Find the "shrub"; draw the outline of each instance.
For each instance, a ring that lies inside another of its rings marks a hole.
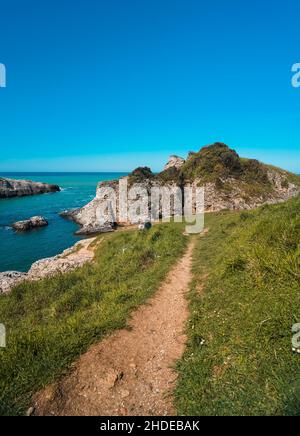
[[[154,176],[154,175],[149,167],[138,167],[129,174],[129,183],[131,184],[136,183],[140,183],[148,179],[152,179]]]

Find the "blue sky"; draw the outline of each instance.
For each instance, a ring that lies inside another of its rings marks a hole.
[[[244,156],[257,158],[300,173],[300,88],[291,87],[291,66],[300,61],[299,24],[300,5],[298,1],[191,0],[10,0],[0,0],[0,62],[7,66],[7,88],[0,88],[0,171],[127,171],[139,165],[150,165],[153,170],[159,170],[169,154],[174,153],[185,156],[189,150],[197,150],[204,145],[217,141],[225,142]]]

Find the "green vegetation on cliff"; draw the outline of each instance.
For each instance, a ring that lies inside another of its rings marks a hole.
[[[154,175],[149,167],[138,167],[129,174],[129,183],[131,184],[144,182],[142,181],[146,180],[151,179],[155,176]]]
[[[196,180],[199,184],[214,183],[217,189],[228,193],[232,187],[232,183],[238,184],[244,192],[246,196],[252,197],[267,196],[273,191],[274,187],[268,176],[269,171],[274,171],[282,177],[282,188],[287,188],[290,182],[300,187],[300,177],[278,168],[264,164],[254,159],[241,158],[235,150],[229,148],[226,144],[220,143],[216,143],[202,148],[197,152],[190,152],[187,159],[180,168],[171,167],[159,173],[154,175],[148,167],[142,168],[138,168],[129,175],[130,182],[140,182],[149,179],[165,184],[170,183],[175,183],[180,186],[188,182],[192,182]]]
[[[189,336],[187,349],[178,366],[180,375],[176,392],[176,403],[179,414],[190,415],[300,415],[300,356],[291,352],[292,325],[300,321],[300,197],[279,205],[265,206],[250,212],[223,212],[206,215],[207,234],[199,235],[194,254],[193,279],[189,296],[191,315],[187,328]],[[44,386],[57,380],[69,369],[74,360],[94,342],[118,328],[124,327],[130,313],[156,291],[167,272],[184,250],[187,238],[182,234],[183,224],[156,225],[149,231],[131,231],[105,235],[97,250],[94,262],[67,274],[62,274],[35,282],[20,284],[9,294],[0,296],[0,320],[7,328],[7,348],[0,350],[0,415],[23,414],[32,394]],[[181,181],[196,177],[203,175],[224,190],[228,189],[223,179],[231,177],[249,187],[248,196],[268,188],[270,181],[265,178],[266,170],[274,170],[283,177],[283,182],[299,184],[299,177],[256,161],[239,158],[235,152],[222,144],[215,144],[197,153],[193,153],[180,169],[170,168],[155,176],[148,167],[138,168],[131,176],[131,181],[156,180],[167,181],[171,178]]]
[[[218,178],[226,178],[230,176],[235,177],[240,177],[243,172],[243,166],[237,153],[224,144],[220,143],[218,143],[202,148],[198,153],[190,153],[189,157],[183,166],[181,170],[187,180],[193,180],[198,179],[204,182],[214,181]]]

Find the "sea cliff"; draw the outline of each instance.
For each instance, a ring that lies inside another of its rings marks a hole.
[[[172,155],[161,173],[155,174],[147,167],[139,167],[126,177],[129,187],[136,183],[145,188],[150,195],[151,188],[166,186],[170,187],[179,186],[183,191],[185,187],[195,188],[200,186],[204,188],[204,208],[206,212],[214,212],[224,210],[250,210],[265,204],[272,204],[282,202],[298,195],[300,191],[300,177],[289,172],[260,162],[254,159],[241,158],[236,152],[223,143],[215,143],[196,152],[190,152],[187,159]],[[92,234],[100,230],[96,211],[103,207],[103,196],[99,194],[106,188],[111,188],[115,191],[117,200],[116,213],[116,223],[108,222],[104,225],[119,224],[123,223],[118,220],[119,204],[119,180],[99,183],[95,198],[82,208],[66,212],[62,215],[73,220],[81,226],[80,233]],[[195,202],[191,209],[196,210]],[[144,216],[146,221],[151,216]],[[129,219],[125,224],[131,224]],[[135,200],[128,200],[132,204]]]

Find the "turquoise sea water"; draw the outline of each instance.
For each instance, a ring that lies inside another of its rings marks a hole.
[[[8,199],[0,199],[0,271],[14,270],[27,271],[33,262],[40,259],[56,255],[72,245],[81,238],[73,235],[78,227],[75,223],[62,218],[57,214],[64,210],[81,207],[91,200],[95,195],[97,183],[100,181],[116,179],[126,174],[123,173],[1,173],[0,176],[17,179],[25,179],[49,183],[57,184],[62,188],[62,192]],[[13,222],[29,218],[36,215],[43,215],[49,222],[50,226],[22,234],[17,234],[10,227]]]

